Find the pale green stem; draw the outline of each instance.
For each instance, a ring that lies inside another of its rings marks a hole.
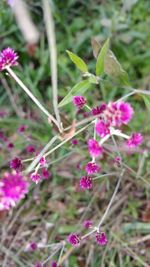
[[[52,13],[51,9],[51,5],[50,1],[46,0],[43,0],[43,6],[44,16],[46,28],[47,35],[48,41],[49,50],[50,56],[51,62],[50,60],[51,76],[52,85],[53,99],[53,106],[56,118],[59,126],[60,132],[62,132],[62,125],[60,116],[59,112],[58,103],[58,92],[57,65],[57,56],[56,45],[55,28]]]
[[[47,111],[39,101],[32,93],[24,84],[15,73],[8,65],[6,68],[6,69],[11,76],[18,84],[26,93],[32,100],[40,109],[41,110],[44,112],[51,121],[53,121],[53,122],[57,127],[59,130],[59,126],[56,120],[49,112],[50,111]]]

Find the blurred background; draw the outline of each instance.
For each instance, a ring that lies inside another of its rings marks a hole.
[[[67,144],[61,149],[52,154],[49,160],[53,163],[50,169],[51,175],[50,182],[45,181],[31,190],[25,200],[9,213],[1,211],[0,218],[2,225],[2,243],[0,249],[0,259],[2,267],[31,266],[37,261],[47,257],[52,252],[46,248],[32,253],[26,251],[26,245],[31,241],[44,244],[65,239],[68,234],[76,229],[81,217],[90,218],[94,221],[101,216],[105,210],[115,185],[115,177],[101,181],[98,188],[95,188],[93,194],[87,192],[83,196],[77,189],[77,183],[81,173],[76,167],[81,161],[85,163],[87,159],[86,143],[85,139],[91,134],[85,133],[78,137],[80,147],[75,147],[71,144]],[[67,49],[82,57],[89,66],[90,71],[94,73],[96,61],[93,56],[91,41],[94,37],[102,44],[110,37],[111,50],[113,51],[123,68],[128,73],[131,86],[137,89],[149,90],[150,74],[150,0],[68,0],[60,1],[55,0],[51,3],[55,28],[58,62],[58,74],[59,102],[75,84],[81,80],[81,74],[72,63],[66,54]],[[150,266],[150,238],[146,237],[150,234],[150,213],[149,186],[139,179],[138,175],[150,181],[149,177],[150,169],[149,153],[150,143],[149,135],[150,125],[150,97],[143,98],[139,95],[134,95],[129,99],[135,110],[135,114],[130,126],[131,131],[140,132],[144,135],[144,157],[140,152],[133,155],[123,155],[123,159],[128,167],[128,174],[118,196],[120,207],[116,201],[113,207],[114,211],[109,217],[105,227],[106,233],[108,230],[109,245],[105,248],[97,248],[91,240],[65,260],[64,266],[73,267],[108,267],[133,267]],[[37,31],[37,42],[28,42],[22,32],[14,14],[13,1],[0,0],[0,49],[11,46],[19,55],[19,66],[14,70],[38,99],[52,112],[51,71],[49,65],[49,53],[43,15],[42,1],[30,0],[25,1],[33,23]],[[29,145],[34,145],[37,150],[41,149],[55,133],[47,122],[45,118],[14,81],[8,78],[6,73],[0,73],[0,131],[5,133],[14,147],[11,151],[0,141],[0,155],[1,177],[5,171],[9,171],[9,162],[13,156],[20,155],[24,159],[30,157],[24,149]],[[119,85],[116,85],[109,80],[100,86],[96,85],[86,96],[91,105],[96,105],[101,101],[115,100],[128,92]],[[74,107],[70,104],[60,110],[66,124],[73,120],[75,113]],[[113,164],[109,157],[102,159],[103,168],[109,172],[113,169]],[[27,126],[25,138],[17,134],[17,128],[23,124]],[[115,235],[109,232],[111,228]],[[30,33],[30,28],[25,29]],[[148,238],[143,241],[143,236]],[[48,262],[46,266],[52,266]],[[62,159],[57,162],[56,159]]]

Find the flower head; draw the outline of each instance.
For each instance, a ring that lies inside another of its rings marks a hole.
[[[109,126],[108,124],[101,120],[98,120],[95,126],[96,133],[101,137],[103,138],[104,137],[108,134],[110,133]]]
[[[22,166],[22,163],[20,158],[17,157],[13,159],[10,161],[10,168],[11,168],[17,171],[21,170]]]
[[[88,174],[92,174],[96,173],[100,171],[100,167],[94,162],[88,162],[86,166],[85,165],[85,169],[87,173]]]
[[[85,227],[87,229],[91,228],[93,224],[91,220],[85,220],[83,223],[83,227]]]
[[[10,141],[7,145],[7,148],[10,149],[14,148],[14,144],[11,142]]]
[[[69,235],[67,239],[68,243],[72,244],[71,245],[75,247],[79,246],[80,243],[80,239],[78,235],[73,233]]]
[[[13,206],[24,197],[28,190],[28,184],[27,182],[21,174],[17,173],[7,173],[2,179],[0,185],[0,207],[1,210],[6,209],[8,209]]]
[[[51,267],[57,267],[58,266],[56,261],[53,261],[51,265]]]
[[[45,157],[44,156],[42,157],[41,158],[39,162],[41,166],[45,166],[47,162],[46,161]]]
[[[27,127],[26,125],[22,125],[18,128],[18,132],[22,134],[23,133],[24,133]]]
[[[3,50],[2,51],[0,54],[0,70],[4,70],[6,67],[10,67],[18,64],[17,59],[18,59],[18,55],[17,54],[13,49],[8,47],[9,48],[7,48]]]
[[[92,182],[92,178],[89,176],[83,176],[82,178],[81,176],[80,182],[80,186],[83,190],[90,189],[91,189],[93,185]]]
[[[42,169],[42,174],[43,178],[47,180],[51,175],[51,173],[45,168]]]
[[[42,263],[38,262],[36,262],[34,266],[35,267],[42,267]]]
[[[41,175],[36,172],[35,172],[33,173],[32,173],[30,177],[32,181],[36,183],[37,185],[41,180]]]
[[[108,241],[105,233],[104,232],[98,233],[97,231],[96,236],[96,242],[101,246],[105,246],[106,245]]]
[[[127,141],[127,146],[130,148],[134,148],[138,146],[142,143],[143,139],[143,136],[139,133],[133,133],[129,139]]]
[[[86,102],[86,99],[82,96],[74,96],[73,99],[73,103],[78,109],[82,109]]]
[[[103,149],[102,148],[95,139],[89,139],[88,142],[88,146],[89,152],[92,157],[98,157],[101,153],[102,155]]]
[[[37,250],[38,247],[37,244],[38,243],[32,242],[29,244],[29,249],[33,251]]]
[[[92,109],[92,115],[95,116],[103,113],[103,112],[107,107],[108,106],[104,103],[100,104],[102,105],[96,107]]]
[[[72,139],[71,142],[72,145],[78,145],[78,140],[76,139]]]
[[[35,147],[32,145],[30,145],[26,147],[26,151],[29,153],[34,153],[35,151]]]

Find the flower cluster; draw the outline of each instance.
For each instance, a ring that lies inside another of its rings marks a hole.
[[[6,173],[2,179],[0,181],[0,210],[10,209],[10,208],[15,206],[25,195],[28,191],[28,184],[25,178],[19,173],[14,172],[12,173]]]
[[[44,156],[40,158],[39,163],[37,166],[36,170],[32,173],[31,172],[30,179],[37,184],[42,180],[44,179],[47,180],[51,175],[52,174],[48,171],[47,166],[47,162],[45,157]],[[40,171],[39,169],[40,167]]]
[[[9,48],[7,48],[3,50],[2,51],[0,54],[0,71],[4,70],[6,67],[10,67],[18,64],[17,59],[18,59],[18,55],[17,54],[13,49],[8,47]]]
[[[73,246],[73,247],[77,247],[79,246],[82,239],[83,238],[80,238],[78,234],[74,233],[73,233],[69,235],[67,239],[67,242]],[[98,245],[103,246],[105,246],[106,245],[108,241],[105,233],[104,232],[100,232],[96,231],[95,238],[96,241]]]

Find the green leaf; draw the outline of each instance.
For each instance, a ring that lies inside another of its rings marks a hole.
[[[129,82],[128,75],[124,70],[114,54],[110,49],[108,53],[109,54],[107,54],[105,59],[104,70],[106,74],[112,78],[112,80],[117,81],[118,81],[123,85],[129,86]]]
[[[63,99],[59,104],[59,107],[61,107],[67,104],[72,101],[72,97],[78,94],[84,94],[86,91],[91,85],[89,81],[87,80],[83,80],[85,81],[81,81],[75,85]]]
[[[145,105],[150,112],[150,97],[143,95],[142,96],[142,97],[144,101]]]
[[[104,44],[101,50],[100,51],[99,55],[98,56],[96,64],[96,75],[98,76],[102,75],[102,74],[104,71],[104,66],[105,58],[107,54],[109,47],[109,39],[107,39],[107,40]]]
[[[76,65],[79,70],[85,73],[86,72],[88,72],[88,69],[86,64],[80,57],[73,53],[67,50],[66,51],[68,54],[73,63]]]

